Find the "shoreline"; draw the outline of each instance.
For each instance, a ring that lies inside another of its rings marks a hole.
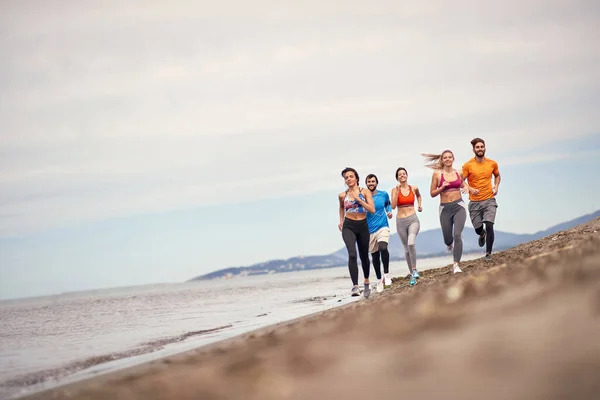
[[[494,254],[494,261],[486,263],[480,258],[460,263],[465,273],[451,276],[448,266],[427,270],[417,286],[409,287],[404,278],[395,278],[391,288],[378,295],[261,328],[224,340],[153,361],[19,397],[25,399],[111,398],[122,399],[203,398],[207,399],[251,398],[314,398],[316,392],[334,397],[362,393],[367,386],[349,382],[349,389],[341,385],[326,385],[333,380],[360,376],[360,363],[369,362],[369,374],[387,374],[389,363],[401,363],[400,369],[421,375],[444,382],[460,392],[461,388],[450,382],[433,365],[420,371],[419,363],[430,360],[431,354],[421,354],[409,346],[412,341],[422,341],[421,336],[436,336],[433,344],[453,340],[452,335],[465,334],[492,324],[513,325],[514,330],[538,330],[545,322],[558,320],[552,313],[562,313],[559,318],[575,318],[574,324],[562,327],[574,329],[581,335],[596,332],[597,319],[587,320],[581,314],[586,307],[574,310],[569,305],[589,301],[589,289],[597,290],[600,311],[600,286],[596,285],[600,277],[600,233],[600,218],[586,224]],[[589,344],[592,366],[600,366],[600,350],[597,345],[576,340],[573,346]],[[408,381],[399,379],[375,390],[386,396],[392,388],[400,390]],[[514,320],[527,311],[531,322],[545,313],[549,315],[541,324],[529,326],[526,318],[515,324]],[[380,350],[372,340],[374,326],[379,337],[390,348],[389,352]],[[539,307],[544,297],[555,303],[554,309],[536,309],[531,313],[530,307]],[[453,346],[437,348],[443,362],[452,367],[452,360],[444,356]],[[588,390],[593,383],[580,382],[589,375],[583,371],[573,382]],[[491,344],[480,351],[495,353],[495,338],[487,337]],[[481,371],[470,371],[488,380],[492,376]],[[430,394],[426,386],[415,385],[422,390],[414,393]],[[494,388],[500,384],[493,379],[487,385]],[[469,352],[468,343],[459,342],[454,346],[468,346],[464,351]],[[558,353],[557,349],[548,347],[540,350]],[[472,388],[463,394],[472,395],[479,389]],[[570,349],[571,354],[580,355],[581,349]],[[399,358],[389,356],[398,352],[405,354]],[[577,274],[590,278],[582,283]],[[534,385],[533,390],[544,391],[542,386]],[[525,386],[515,385],[516,390],[526,390]],[[530,377],[532,370],[526,369],[523,374]],[[569,265],[565,265],[565,260],[577,260]],[[424,348],[431,347],[432,343],[425,341]],[[531,353],[529,346],[521,352]],[[509,340],[507,346],[515,345]]]
[[[362,294],[360,298],[339,305],[335,305],[328,309],[314,312],[247,331],[209,343],[196,346],[190,349],[167,352],[167,355],[154,357],[153,354],[163,352],[170,349],[164,348],[138,355],[134,355],[101,363],[79,370],[59,379],[61,383],[47,384],[51,380],[39,382],[25,388],[26,393],[20,395],[14,394],[10,398],[16,400],[27,399],[33,396],[43,395],[49,392],[73,385],[77,385],[86,381],[106,378],[110,379],[110,375],[125,373],[132,371],[142,372],[147,369],[151,370],[154,363],[164,363],[167,359],[176,362],[180,357],[184,357],[191,353],[209,353],[217,349],[222,345],[226,346],[231,342],[251,340],[269,333],[273,330],[284,328],[310,318],[317,318],[322,314],[349,306],[362,299]],[[113,362],[126,364],[125,365],[91,376],[78,377],[79,374],[85,374],[88,369],[93,370],[97,368],[101,369],[105,364]],[[145,361],[138,361],[136,357],[150,358]],[[36,388],[45,385],[49,386],[44,388]],[[216,330],[222,327],[212,329]]]
[[[304,317],[309,317],[316,313],[325,312],[363,299],[363,297],[348,297],[345,292],[341,295],[308,297],[292,301],[296,303],[319,302],[321,310],[314,310],[302,315],[289,317],[254,328],[243,329],[230,323],[224,326],[217,326],[199,331],[191,330],[171,336],[163,336],[153,340],[141,342],[127,349],[117,350],[113,352],[97,353],[55,366],[19,375],[4,381],[0,385],[0,393],[11,398],[16,398],[53,389],[105,374],[116,372],[186,352],[218,344],[224,341],[289,322],[293,322]],[[451,254],[443,257],[433,257],[422,263],[421,271],[439,268],[451,259]],[[221,337],[210,339],[202,339],[205,335],[224,330],[228,331]],[[404,262],[393,261],[390,265],[391,269],[398,271],[405,267]],[[475,253],[469,253],[462,258],[466,261],[482,255]],[[347,275],[347,265],[328,270],[339,270]],[[341,276],[335,279],[349,279],[350,276]],[[404,279],[400,274],[392,280]],[[187,337],[191,338],[191,342],[184,341]],[[312,271],[297,271],[301,273],[309,273]],[[252,276],[251,280],[261,278]],[[374,292],[371,296],[380,296]]]
[[[222,326],[215,325],[211,328],[197,330],[193,329],[169,336],[161,336],[157,338],[139,342],[124,350],[118,350],[85,356],[45,369],[41,369],[15,376],[0,383],[0,398],[18,399],[30,395],[50,390],[107,374],[116,373],[129,368],[133,368],[197,349],[209,348],[222,342],[234,339],[241,336],[299,319],[353,302],[357,298],[343,297],[338,294],[331,295],[304,297],[289,302],[294,303],[314,303],[313,310],[299,314],[293,311],[289,314],[282,314],[277,317],[267,317],[271,312],[256,315],[246,321],[235,321]]]

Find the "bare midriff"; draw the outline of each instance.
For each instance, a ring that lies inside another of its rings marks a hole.
[[[410,216],[416,213],[415,209],[414,204],[397,205],[397,211],[396,218],[405,218]],[[402,187],[398,189],[400,194],[404,197],[406,197],[410,196],[411,192],[411,187],[403,188]]]
[[[362,220],[366,218],[366,213],[346,213],[345,216],[346,219],[353,220],[357,221]]]
[[[460,199],[461,195],[460,191],[452,191],[454,192],[444,193],[442,192],[440,195],[440,199],[441,203],[449,203]]]

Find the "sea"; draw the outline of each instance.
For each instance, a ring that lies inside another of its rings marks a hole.
[[[290,320],[357,301],[369,301],[361,297],[350,297],[351,283],[346,265],[334,268],[191,282],[147,285],[75,292],[41,297],[0,301],[0,399],[14,399],[39,391],[146,362],[210,344],[270,325]],[[419,259],[419,269],[423,270],[445,266],[451,263],[451,257]],[[408,270],[404,261],[390,262],[391,277],[407,275]],[[481,255],[466,255],[463,260],[477,258]]]

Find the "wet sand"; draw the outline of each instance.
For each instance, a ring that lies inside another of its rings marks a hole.
[[[24,397],[29,399],[297,399],[377,398],[460,399],[598,399],[600,393],[600,218],[586,224],[495,254],[491,262],[478,259],[462,263],[463,274],[451,275],[449,266],[424,272],[417,286],[410,287],[406,279],[395,279],[392,287],[381,294],[331,310],[266,328],[206,347]]]
[[[126,351],[112,353],[91,357],[81,361],[72,362],[61,367],[48,369],[11,379],[3,383],[5,386],[11,386],[16,388],[31,385],[35,385],[55,379],[57,380],[94,366],[102,364],[107,362],[141,355],[151,353],[160,349],[169,344],[180,342],[190,337],[203,335],[231,327],[231,324],[210,329],[189,332],[180,335],[151,341],[144,343],[137,347]]]

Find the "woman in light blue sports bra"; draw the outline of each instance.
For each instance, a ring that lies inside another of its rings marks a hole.
[[[353,285],[351,292],[351,296],[360,296],[360,291],[358,285],[358,257],[360,257],[364,278],[364,289],[363,293],[365,297],[369,297],[370,293],[370,289],[369,274],[370,270],[369,247],[370,234],[366,217],[366,211],[374,213],[375,209],[371,193],[369,189],[361,189],[358,184],[359,180],[359,176],[355,169],[348,167],[343,170],[341,174],[344,179],[347,186],[347,190],[338,194],[340,223],[338,227],[342,233],[342,237],[346,246],[349,258],[348,263],[349,271]],[[358,245],[358,256],[356,248]]]

